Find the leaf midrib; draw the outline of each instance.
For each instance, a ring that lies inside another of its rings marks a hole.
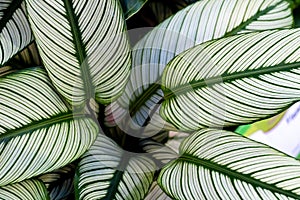
[[[0,34],[5,26],[6,27],[7,22],[10,20],[17,9],[20,8],[23,1],[24,0],[13,0],[8,7],[4,10],[3,15],[3,16],[0,21]]]
[[[92,84],[92,80],[89,67],[87,60],[88,59],[86,49],[82,39],[81,31],[79,27],[79,23],[73,7],[72,4],[71,0],[64,0],[64,4],[65,6],[67,19],[69,20],[71,31],[73,37],[73,41],[75,46],[76,52],[76,56],[78,60],[80,66],[81,76],[83,80],[84,90],[86,97],[85,101],[87,101],[92,98],[95,92],[94,85]]]
[[[151,85],[140,95],[136,98],[136,101],[134,101],[130,104],[129,109],[130,116],[134,116],[138,111],[154,93],[159,89],[160,89],[160,84],[161,78],[162,77],[158,78],[158,82]],[[255,21],[261,16],[267,13],[278,6],[278,5],[287,0],[282,0],[276,4],[268,7],[265,9],[258,12],[247,20],[243,22],[238,26],[233,29],[229,32],[228,32],[222,37],[225,37],[235,35],[240,31],[242,30],[248,25],[254,21]],[[167,95],[168,96],[170,92],[171,91],[167,90],[165,91],[170,91],[166,93],[164,99],[168,99]],[[205,83],[208,83],[206,82],[210,80],[205,80]],[[215,79],[219,79],[219,76],[218,78]],[[177,95],[177,90],[176,93]]]
[[[0,136],[0,141],[7,141],[12,138],[15,137],[20,136],[24,134],[29,133],[35,130],[40,129],[51,126],[51,125],[60,123],[68,121],[75,119],[86,117],[86,115],[84,114],[78,113],[74,113],[71,111],[68,112],[59,114],[60,115],[52,116],[51,118],[39,120],[40,121],[34,121],[26,125],[19,128],[13,129],[8,131],[1,135]]]
[[[104,198],[107,200],[111,200],[115,199],[116,195],[117,194],[119,185],[122,180],[124,174],[124,170],[120,171],[121,170],[116,170],[110,183],[110,186],[107,192],[107,196]],[[127,164],[128,166],[129,161],[128,157],[124,156],[120,156],[121,160],[117,168],[115,169],[126,169]]]
[[[236,179],[243,181],[255,186],[255,187],[259,187],[272,191],[273,193],[277,193],[285,195],[292,198],[299,199],[300,197],[300,196],[291,192],[282,189],[277,187],[273,184],[268,184],[259,180],[253,178],[252,179],[250,175],[246,175],[230,169],[225,166],[220,165],[216,163],[210,162],[209,160],[199,159],[201,158],[196,158],[192,155],[187,154],[183,154],[182,156],[178,158],[177,162],[179,161],[186,162],[200,166],[204,167],[210,170],[216,171],[229,177],[230,177],[231,180]]]
[[[138,100],[131,103],[129,109],[130,116],[134,116],[147,100],[159,89],[160,89],[160,84],[159,82],[151,84],[141,95],[139,95],[136,99]]]
[[[235,35],[242,30],[247,26],[253,22],[254,21],[255,21],[261,16],[269,12],[284,2],[286,2],[286,0],[283,0],[281,1],[276,4],[265,8],[265,9],[258,12],[254,15],[245,21],[241,23],[241,24],[225,34],[224,37],[232,36]]]
[[[258,78],[258,77],[263,75],[270,74],[278,72],[286,72],[300,67],[300,62],[297,62],[293,63],[282,63],[277,65],[264,67],[262,68],[252,70],[244,71],[228,74],[223,74],[219,76],[193,81],[178,86],[171,89],[166,88],[164,91],[165,95],[164,98],[165,100],[169,99],[174,98],[177,96],[182,95],[195,90],[205,87],[210,87],[217,84],[224,83],[228,83],[232,82],[236,80],[240,80],[244,78]]]

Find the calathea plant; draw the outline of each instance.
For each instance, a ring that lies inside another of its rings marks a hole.
[[[185,6],[190,4],[162,22],[132,46],[126,28],[126,19],[136,14],[146,1],[88,0],[9,0],[0,2],[0,146],[0,199],[193,199],[300,199],[300,162],[277,150],[229,131],[233,127],[267,118],[280,113],[300,99],[300,30],[294,26],[293,10],[299,3],[283,0],[209,0],[175,2]],[[151,6],[155,14],[159,7]]]

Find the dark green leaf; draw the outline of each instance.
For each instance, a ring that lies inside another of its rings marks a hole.
[[[120,2],[122,6],[125,17],[127,19],[129,18],[140,10],[148,0],[120,0]]]

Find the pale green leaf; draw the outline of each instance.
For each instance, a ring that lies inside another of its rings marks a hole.
[[[32,68],[34,69],[23,70],[0,78],[0,117],[1,121],[0,128],[0,186],[16,182],[48,172],[61,167],[80,157],[91,145],[97,136],[98,130],[98,126],[92,119],[83,113],[78,113],[71,111],[65,103],[60,98],[55,91],[45,71],[39,68]]]
[[[185,200],[196,199],[211,199],[218,200],[229,199],[236,200],[253,199],[257,200],[262,199],[266,200],[281,199],[285,200],[300,199],[300,163],[299,161],[265,145],[254,141],[234,133],[221,130],[206,129],[195,133],[183,142],[180,148],[180,157],[176,160],[166,166],[161,172],[158,179],[158,182],[162,189],[175,199]]]
[[[30,23],[44,64],[51,80],[60,93],[66,98],[68,102],[75,106],[84,106],[91,97],[104,104],[109,103],[120,95],[127,81],[130,65],[130,49],[125,30],[125,24],[120,6],[118,0],[103,0],[99,1],[81,0],[72,1],[68,0],[59,1],[53,0],[46,1],[26,0]]]
[[[77,198],[89,200],[96,199],[126,199],[130,200],[143,199],[148,191],[153,180],[155,166],[152,160],[142,154],[128,152],[123,150],[111,139],[103,135],[99,134],[98,138],[88,152],[83,155],[79,164],[77,175],[78,178],[76,186],[78,190]]]
[[[11,57],[20,51],[28,45],[29,45],[33,38],[29,23],[26,16],[25,3],[21,0],[2,0],[0,3],[0,67],[4,65]]]
[[[187,49],[209,40],[240,33],[270,29],[287,28],[293,26],[293,19],[289,3],[283,0],[235,0],[231,1],[215,0],[204,0],[192,4],[166,20],[158,26],[135,45],[132,53],[133,60],[131,76],[124,92],[117,102],[112,105],[107,113],[107,124],[112,125],[126,123],[126,126],[141,126],[150,125],[158,130],[167,129],[171,126],[160,118],[158,114],[155,114],[158,110],[163,94],[159,89],[161,84],[166,84],[159,81],[166,64],[177,55]]]
[[[234,36],[206,43],[195,47],[183,53],[170,62],[166,68],[162,79],[164,87],[165,97],[161,111],[161,115],[181,130],[196,130],[205,127],[216,127],[231,126],[241,124],[245,124],[275,115],[281,112],[300,99],[300,85],[299,81],[300,77],[300,42],[299,44],[300,29],[293,29],[291,30],[267,31],[259,33],[252,33]]]
[[[48,192],[47,191],[44,184],[41,181],[33,179],[31,180],[27,180],[13,184],[0,187],[0,199],[3,200],[49,200]]]

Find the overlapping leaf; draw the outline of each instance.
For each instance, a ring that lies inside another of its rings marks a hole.
[[[129,18],[139,11],[144,5],[147,1],[148,0],[119,0],[122,6],[125,17],[127,19]]]
[[[182,200],[199,199],[231,199],[235,200],[252,199],[262,199],[266,200],[275,199],[300,199],[300,162],[263,144],[255,142],[237,134],[221,130],[205,129],[194,134],[184,141],[180,148],[180,158],[166,166],[161,172],[159,176],[158,182],[166,192],[174,198]]]
[[[69,199],[73,195],[74,197],[74,182],[75,168],[76,166],[72,163],[68,165],[61,168],[48,173],[42,175],[37,178],[42,181],[45,185],[47,189],[49,192],[49,196],[51,200],[60,200]]]
[[[38,66],[42,66],[42,62],[37,49],[35,42],[32,42],[32,43],[18,53],[5,64],[11,66],[12,66],[15,68],[20,69]]]
[[[48,200],[49,198],[48,193],[44,185],[41,181],[33,179],[31,180],[27,180],[13,184],[0,187],[0,199],[5,200]]]
[[[149,191],[149,192],[145,198],[145,200],[171,200],[171,198],[163,191],[162,190],[158,184],[156,183],[158,182],[153,182],[153,183]]]
[[[269,29],[287,28],[292,26],[293,20],[289,3],[282,0],[262,0],[264,1],[242,0],[227,1],[219,0],[202,0],[184,9],[165,21],[148,34],[140,41],[136,44],[133,50],[133,67],[130,79],[126,87],[125,92],[111,108],[107,115],[107,124],[119,124],[122,120],[131,126],[144,126],[148,124],[156,126],[158,130],[162,129],[165,123],[159,116],[154,114],[158,109],[163,94],[159,89],[161,84],[159,80],[167,63],[178,54],[187,49],[203,42],[213,39],[245,32],[258,31]],[[151,117],[156,122],[150,122]],[[156,120],[154,116],[158,116]],[[131,116],[133,120],[129,120]],[[133,121],[132,123],[127,123]]]
[[[97,136],[98,128],[94,121],[83,113],[72,112],[56,93],[45,72],[42,69],[34,68],[10,74],[0,78],[0,117],[1,121],[0,128],[0,184],[1,186],[23,180],[61,167],[71,162],[81,156],[91,145]]]
[[[26,16],[25,4],[24,4],[23,0],[5,0],[0,2],[0,67],[4,65],[11,57],[20,51],[28,45],[33,39],[33,38],[29,23]]]
[[[153,179],[155,169],[155,165],[150,159],[145,156],[124,151],[113,141],[104,135],[103,135],[99,135],[95,142],[88,152],[84,154],[79,164],[77,185],[78,191],[77,198],[82,199],[143,199],[149,189]]]
[[[1,67],[0,70],[0,77],[4,76],[8,74],[16,71],[17,70],[12,68],[14,67],[8,66],[4,66],[6,67]]]
[[[163,144],[150,140],[144,140],[146,141],[142,141],[140,144],[145,152],[147,152],[152,158],[152,160],[154,160],[158,169],[159,169],[172,160],[173,160],[178,157],[178,154],[169,147]]]
[[[161,115],[180,129],[185,130],[196,130],[205,127],[218,127],[249,123],[264,118],[266,118],[279,113],[296,101],[300,100],[299,80],[300,78],[300,47],[299,43],[300,29],[294,29],[290,30],[268,31],[260,33],[253,33],[242,35],[234,36],[203,44],[191,49],[180,55],[168,64],[163,76],[163,82],[165,95],[165,99],[161,111]]]
[[[30,21],[42,59],[51,79],[58,90],[73,106],[82,106],[86,104],[89,99],[94,98],[99,102],[105,104],[110,102],[120,95],[127,81],[130,65],[130,50],[125,31],[124,21],[121,9],[118,0],[104,0],[98,1],[80,0],[73,1],[69,0],[58,1],[54,0],[46,1],[26,0]]]

